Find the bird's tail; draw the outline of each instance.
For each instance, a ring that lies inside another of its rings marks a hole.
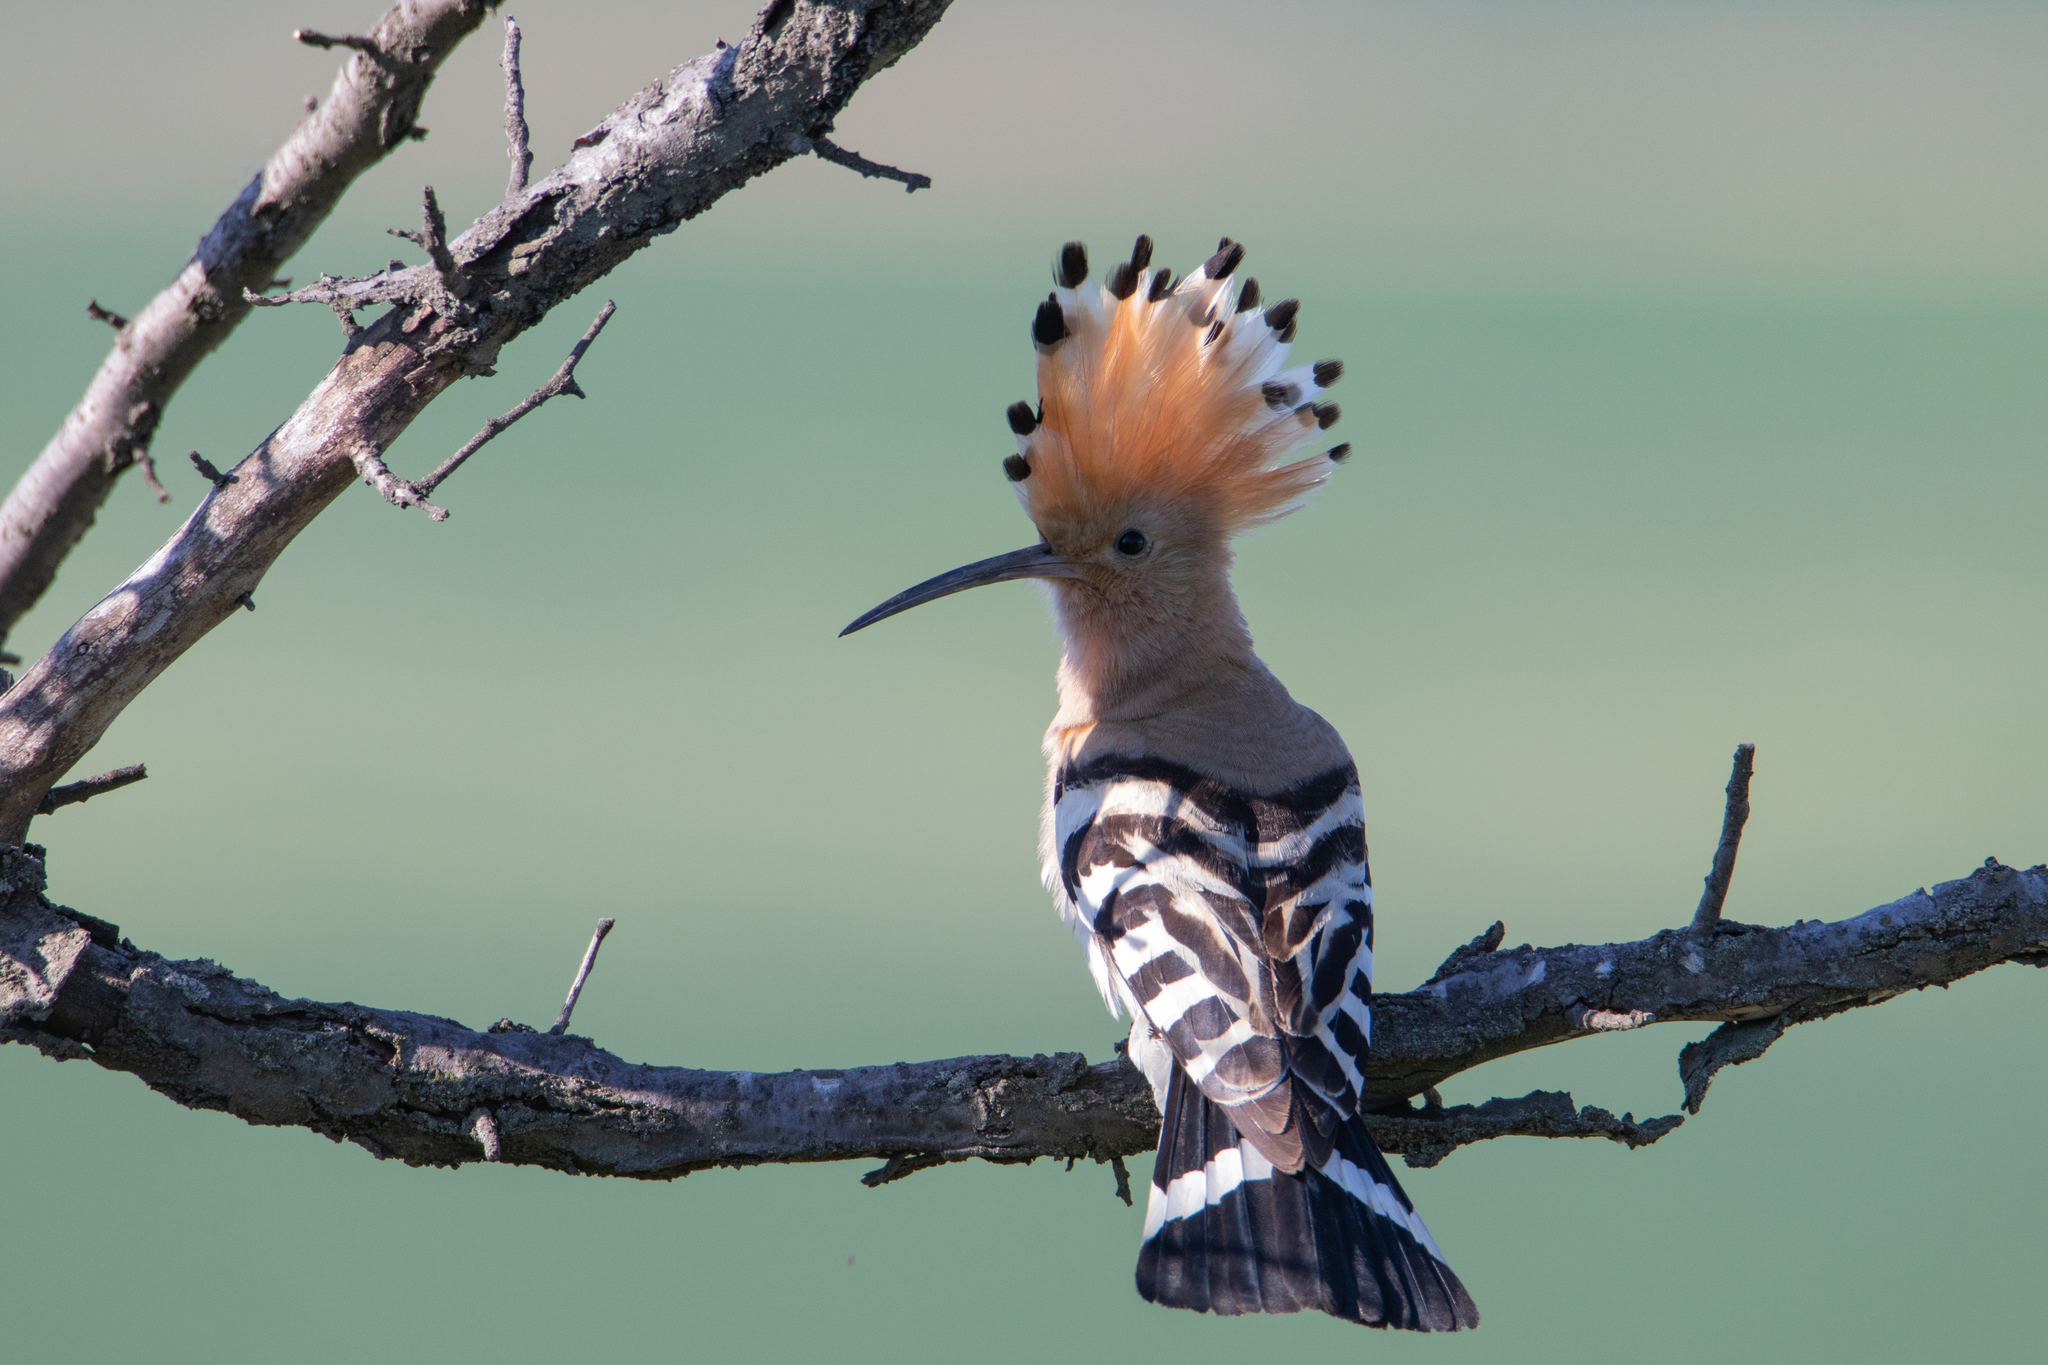
[[[1477,1326],[1480,1317],[1468,1293],[1448,1266],[1360,1120],[1353,1118],[1337,1129],[1333,1151],[1321,1167],[1294,1174],[1276,1170],[1235,1128],[1226,1110],[1205,1098],[1176,1066],[1169,1087],[1137,1273],[1139,1292],[1147,1301],[1224,1315],[1313,1309],[1365,1325],[1422,1331],[1448,1331]]]

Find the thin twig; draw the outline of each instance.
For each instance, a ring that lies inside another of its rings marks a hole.
[[[445,287],[459,299],[467,293],[469,285],[447,245],[445,217],[440,207],[433,186],[424,187],[422,208],[423,228],[418,232],[398,228],[387,229],[388,233],[419,245],[428,252]]]
[[[429,475],[414,486],[422,496],[431,493],[472,455],[501,432],[551,398],[565,393],[581,398],[587,396],[573,378],[576,366],[589,346],[598,335],[616,310],[614,302],[608,300],[584,334],[552,377],[509,412],[488,422],[477,434]]]
[[[526,191],[532,159],[524,107],[524,94],[520,68],[521,31],[514,18],[508,14],[505,23],[505,42],[503,64],[506,80],[506,108],[505,121],[511,167],[506,198],[516,197]]]
[[[338,46],[362,52],[375,57],[382,56],[382,50],[374,39],[366,36],[349,34],[329,35],[312,29],[294,29],[293,38],[300,43],[317,48],[328,49]]]
[[[550,1034],[561,1035],[566,1033],[572,1014],[581,992],[593,967],[601,944],[613,927],[615,920],[611,918],[600,918],[584,955],[563,1007],[553,1025],[547,1030]]]
[[[899,1153],[891,1154],[883,1166],[862,1175],[861,1182],[865,1187],[874,1188],[902,1179],[919,1171],[941,1166],[962,1158],[942,1152]]]
[[[83,802],[97,796],[143,780],[147,777],[145,765],[139,763],[117,769],[73,783],[53,788],[46,795],[38,808],[38,814],[48,814],[64,806]]]
[[[136,461],[139,466],[146,485],[160,503],[168,502],[171,496],[159,479],[155,468],[153,456],[148,450],[137,452]]]
[[[129,320],[122,315],[102,307],[94,299],[89,301],[87,309],[88,316],[94,320],[104,322],[118,331],[126,328]]]
[[[1753,769],[1754,744],[1741,744],[1735,751],[1731,776],[1727,785],[1723,828],[1703,894],[1691,925],[1694,931],[1710,931],[1719,920],[1732,877],[1742,831],[1750,812],[1748,791]]]
[[[188,458],[198,472],[212,483],[218,491],[238,482],[239,476],[224,473],[194,449],[188,453]]]
[[[354,453],[353,462],[364,481],[394,506],[401,508],[420,506],[435,522],[447,520],[448,511],[427,501],[424,495],[427,490],[398,477],[390,470],[374,447],[365,447]]]
[[[932,186],[932,179],[926,174],[904,171],[888,165],[870,160],[823,137],[812,139],[812,151],[821,158],[855,171],[864,177],[892,180],[905,184],[907,193]]]
[[[1116,1181],[1115,1195],[1128,1207],[1132,1206],[1132,1199],[1129,1172],[1122,1157],[1118,1155],[1110,1157],[1110,1162]]]

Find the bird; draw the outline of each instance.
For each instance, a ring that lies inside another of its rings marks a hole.
[[[888,599],[848,624],[841,636],[964,589],[1024,578],[1046,581],[1062,643],[1040,837],[1043,877],[1112,1014],[1132,1018],[1125,1053],[1150,1081],[1162,1120],[1135,1278],[1146,1301],[1221,1315],[1315,1310],[1372,1327],[1442,1332],[1478,1326],[1478,1311],[1368,1133],[1360,1111],[1371,1029],[1372,900],[1359,772],[1336,728],[1294,698],[1258,657],[1229,581],[1232,537],[1291,512],[1348,457],[1349,444],[1300,453],[1340,416],[1322,396],[1344,371],[1340,361],[1287,365],[1299,322],[1298,299],[1262,304],[1257,279],[1236,280],[1246,249],[1230,238],[1185,278],[1152,266],[1153,242],[1144,235],[1099,284],[1078,241],[1055,254],[1054,287],[1032,316],[1038,399],[1007,408],[1017,447],[1001,463],[1039,542],[941,574]]]

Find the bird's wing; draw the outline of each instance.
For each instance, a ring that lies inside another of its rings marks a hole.
[[[1251,869],[1265,877],[1265,949],[1288,993],[1279,1012],[1290,1041],[1291,1069],[1339,1122],[1357,1113],[1369,1049],[1373,922],[1371,889],[1361,794],[1355,768],[1348,763],[1281,794],[1253,801],[1259,841],[1250,849]]]
[[[1323,1156],[1335,1127],[1356,1112],[1364,1055],[1365,998],[1350,993],[1370,988],[1356,970],[1361,953],[1369,967],[1370,891],[1364,887],[1364,846],[1356,779],[1349,765],[1282,797],[1248,798],[1194,772],[1156,760],[1104,759],[1061,773],[1055,792],[1055,836],[1064,890],[1091,923],[1130,999],[1203,1093],[1229,1109],[1240,1128],[1283,1170]]]

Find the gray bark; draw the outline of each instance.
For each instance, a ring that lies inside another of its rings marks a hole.
[[[285,998],[208,960],[171,962],[121,940],[115,927],[48,902],[39,850],[0,851],[0,1038],[131,1073],[186,1107],[223,1110],[256,1124],[300,1126],[410,1164],[454,1165],[487,1159],[589,1174],[665,1179],[710,1167],[867,1158],[889,1161],[871,1182],[956,1160],[1123,1159],[1154,1147],[1159,1119],[1146,1081],[1119,1056],[1092,1067],[1078,1054],[971,1057],[830,1071],[716,1072],[628,1063],[581,1037],[540,1033],[504,1020],[484,1031],[420,1013]],[[1840,922],[1803,921],[1781,929],[1728,924],[1709,938],[1673,929],[1633,943],[1468,953],[1459,969],[1412,992],[1376,997],[1367,1122],[1380,1146],[1421,1167],[1468,1143],[1501,1136],[1604,1137],[1634,1147],[1655,1141],[1681,1124],[1676,1114],[1639,1122],[1550,1092],[1446,1108],[1432,1104],[1434,1083],[1498,1057],[1603,1031],[1614,1021],[1722,1020],[1723,1029],[1684,1050],[1681,1066],[1693,1111],[1715,1069],[1757,1057],[1784,1028],[1967,976],[2003,961],[2048,965],[2048,866],[2019,871],[1990,862],[1974,873]]]
[[[175,280],[130,320],[94,310],[119,326],[115,343],[77,405],[0,506],[0,643],[50,586],[63,559],[90,527],[121,474],[145,456],[170,399],[201,361],[225,341],[250,310],[244,290],[262,292],[329,214],[354,179],[414,134],[421,101],[442,62],[485,17],[485,0],[400,0],[369,33],[378,55],[358,52],[343,65],[325,103],[308,115],[204,236]]]
[[[500,348],[631,255],[753,177],[811,149],[861,83],[913,47],[940,18],[949,0],[835,0],[792,4],[776,0],[742,43],[686,63],[630,99],[583,139],[564,167],[503,203],[437,253],[450,260],[357,281],[328,281],[288,297],[331,304],[343,318],[348,337],[343,357],[303,404],[217,487],[162,549],[64,634],[0,701],[0,842],[21,843],[45,793],[94,744],[129,701],[194,642],[252,598],[266,570],[302,528],[387,450],[420,411],[461,374],[487,374]],[[353,326],[353,308],[398,305],[365,329]]]

